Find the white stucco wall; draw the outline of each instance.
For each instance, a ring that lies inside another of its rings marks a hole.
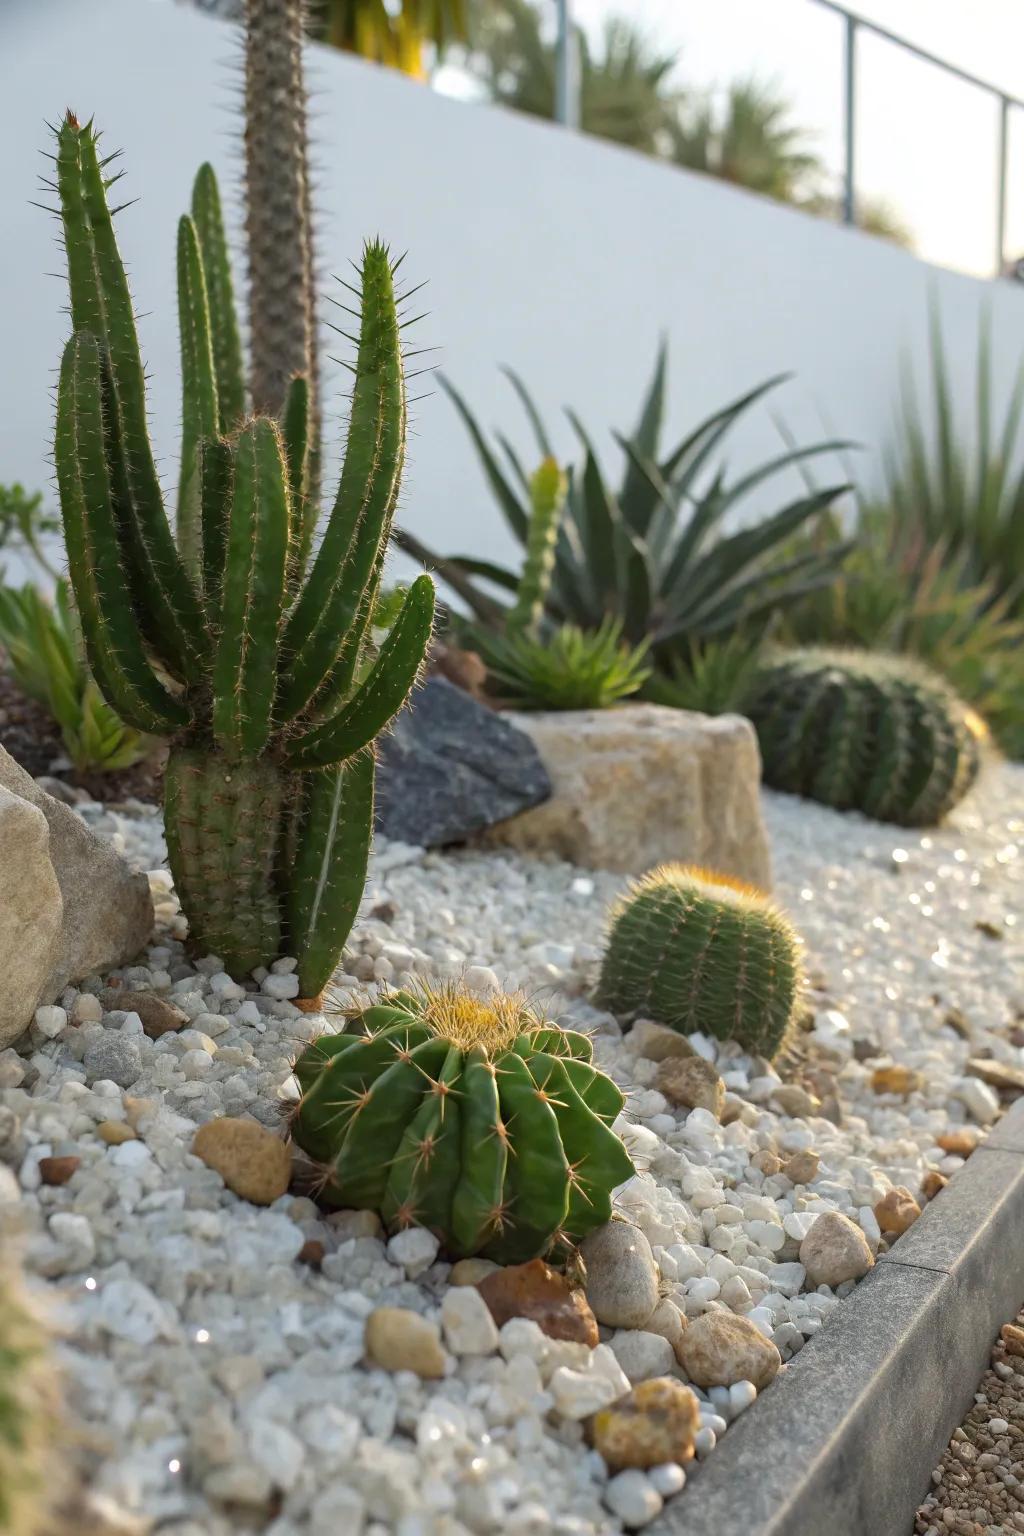
[[[935,286],[965,403],[970,401],[979,309],[987,296],[993,304],[999,400],[1024,346],[1024,290],[936,270],[889,245],[628,152],[492,108],[452,102],[392,73],[318,49],[311,67],[324,273],[342,272],[365,235],[379,232],[407,256],[409,279],[429,279],[421,337],[483,417],[529,447],[520,411],[497,365],[507,361],[529,381],[553,423],[560,404],[571,403],[596,434],[631,425],[663,330],[671,345],[670,426],[678,431],[771,373],[794,372],[775,404],[799,437],[836,432],[867,445],[861,459],[870,474],[895,406],[901,348],[925,355],[927,292]],[[0,142],[5,146],[0,246],[0,479],[40,485],[48,475],[52,383],[67,325],[61,284],[46,274],[62,269],[54,222],[31,205],[49,136],[45,125],[67,105],[101,123],[110,146],[125,148],[125,194],[142,200],[120,217],[120,236],[141,312],[154,435],[168,482],[174,480],[179,410],[173,236],[197,163],[211,157],[237,203],[237,42],[230,29],[168,0],[7,0],[0,9]],[[500,556],[508,544],[449,401],[438,392],[417,404],[402,519],[439,547]],[[736,462],[778,448],[777,432],[765,411],[735,443]],[[327,400],[340,432],[344,373],[329,364]],[[567,426],[558,427],[567,453],[574,441]]]

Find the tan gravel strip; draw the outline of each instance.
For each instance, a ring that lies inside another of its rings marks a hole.
[[[932,1475],[934,1487],[917,1512],[914,1536],[995,1536],[1024,1531],[1024,1309],[1014,1323],[1004,1326],[993,1348],[991,1364],[979,1384],[974,1405],[961,1426],[956,1430],[941,1462]]]

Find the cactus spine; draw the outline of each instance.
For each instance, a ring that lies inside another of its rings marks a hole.
[[[545,458],[530,480],[530,511],[524,564],[517,588],[516,599],[508,618],[508,632],[535,635],[539,627],[552,578],[558,534],[568,489],[567,476],[551,456]]]
[[[365,1033],[324,1035],[304,1052],[295,1067],[302,1094],[291,1126],[295,1141],[322,1167],[323,1198],[331,1204],[377,1209],[389,1231],[415,1224],[433,1229],[453,1257],[482,1254],[501,1263],[521,1262],[548,1252],[558,1242],[575,1242],[611,1217],[611,1191],[636,1171],[612,1126],[624,1098],[613,1082],[593,1065],[590,1039],[543,1022],[516,996],[475,997],[452,983],[439,989],[389,994],[357,1016]]]
[[[929,826],[938,823],[969,789],[980,767],[979,741],[986,734],[983,725],[940,677],[906,658],[864,653],[809,649],[780,654],[762,668],[747,710],[758,732],[766,782],[777,789],[810,797],[841,810],[856,809],[878,820],[909,826]]]
[[[178,547],[168,526],[147,431],[143,373],[130,295],[114,236],[95,132],[68,114],[58,132],[58,185],[68,262],[73,332],[63,356],[57,400],[56,465],[71,575],[92,673],[108,701],[128,724],[172,740],[164,793],[169,860],[196,950],[216,954],[237,974],[295,953],[305,995],[316,995],[330,977],[361,897],[372,825],[374,738],[402,707],[422,661],[433,618],[433,587],[425,576],[413,583],[378,653],[369,632],[403,466],[406,414],[403,360],[389,255],[378,242],[365,247],[357,293],[360,327],[344,469],[320,549],[310,562],[306,489],[311,437],[307,380],[292,379],[283,404],[283,426],[261,414],[232,429],[244,391],[230,310],[230,280],[211,172],[205,167],[195,189],[200,219],[183,218],[179,238],[186,410]]]
[[[737,1042],[745,1049],[770,1059],[777,1053],[791,1020],[800,990],[799,940],[785,916],[754,888],[717,873],[671,864],[651,872],[635,884],[613,911],[598,993],[603,1004],[618,1013],[637,1013],[685,1033],[700,1032]]]

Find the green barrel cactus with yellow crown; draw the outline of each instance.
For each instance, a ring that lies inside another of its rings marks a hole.
[[[599,986],[600,1002],[617,1013],[636,1013],[684,1033],[701,1032],[720,1039],[733,1039],[746,1050],[770,1059],[778,1052],[793,1017],[801,986],[800,940],[786,916],[757,888],[722,874],[683,865],[670,865],[654,870],[634,884],[613,910]]]
[[[802,795],[840,810],[854,809],[878,820],[911,827],[936,825],[972,786],[980,768],[980,743],[988,735],[984,724],[939,675],[909,657],[811,648],[776,654],[760,671],[746,709],[758,733],[766,783],[779,790]]]
[[[611,1192],[636,1171],[612,1125],[625,1102],[618,1087],[594,1065],[590,1038],[543,1021],[520,996],[501,993],[478,997],[453,984],[390,994],[353,1016],[365,1032],[324,1035],[306,1049],[295,1066],[301,1094],[291,1126],[295,1142],[322,1169],[322,1198],[331,1205],[376,1209],[390,1232],[415,1224],[434,1231],[452,1257],[482,1255],[501,1263],[522,1262],[576,1242],[611,1218]]]

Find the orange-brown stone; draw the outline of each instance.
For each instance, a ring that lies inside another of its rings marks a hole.
[[[565,1277],[539,1259],[497,1270],[483,1278],[477,1286],[499,1328],[514,1316],[534,1320],[549,1337],[583,1343],[593,1348],[599,1340],[597,1322],[583,1292],[571,1288]]]

